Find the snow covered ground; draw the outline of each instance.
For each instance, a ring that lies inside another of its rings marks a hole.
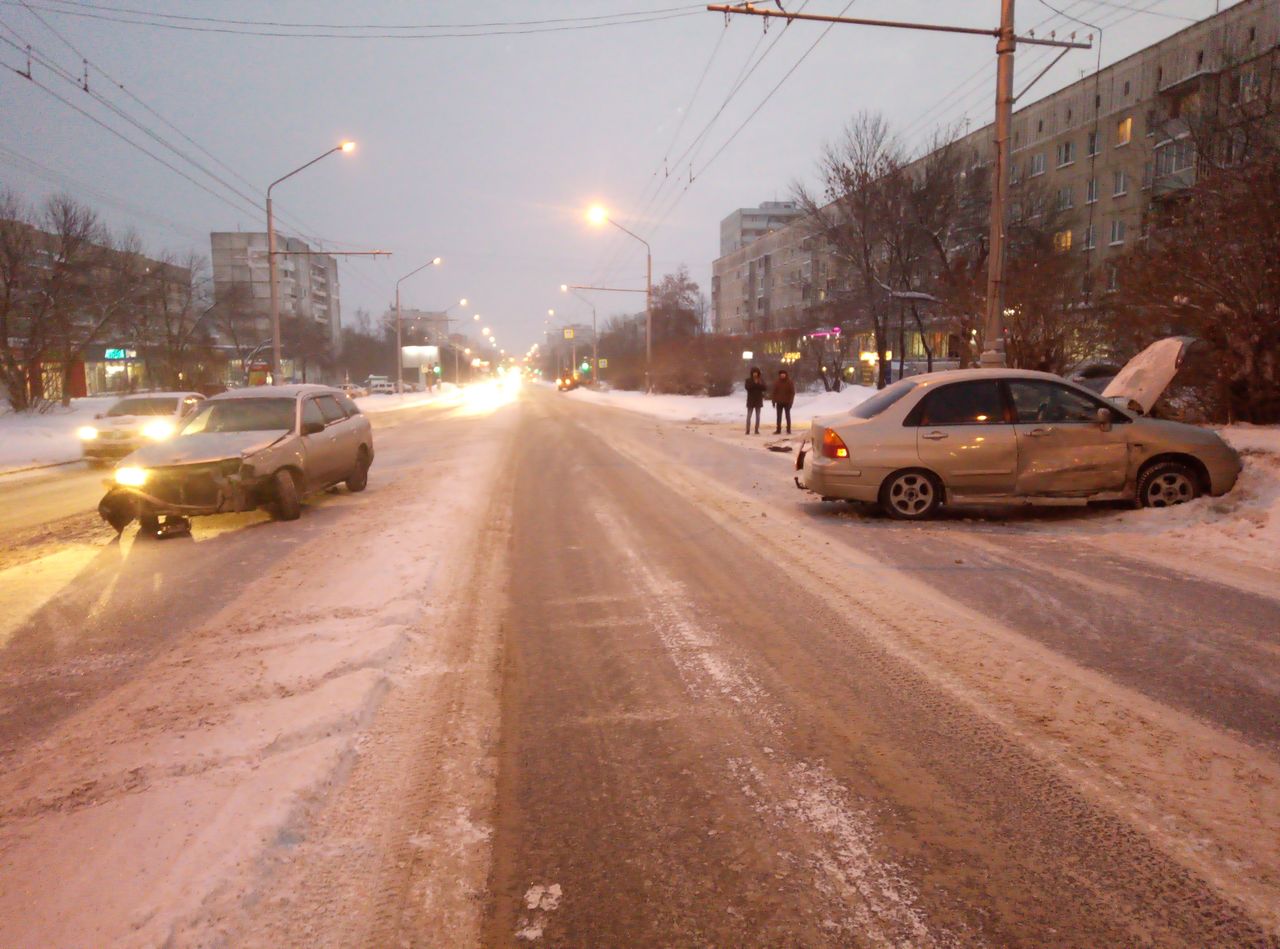
[[[14,413],[7,410],[0,412],[0,474],[36,466],[56,464],[75,461],[81,458],[81,446],[76,434],[76,429],[92,420],[94,414],[102,412],[118,399],[114,396],[74,399],[68,409],[57,406],[42,414]]]
[[[740,390],[729,396],[713,397],[654,394],[622,390],[594,390],[582,388],[567,393],[568,397],[612,406],[672,421],[701,423],[744,422],[746,417],[745,396]],[[811,418],[846,411],[876,393],[874,388],[850,385],[839,392],[799,392],[792,410],[793,432],[807,427]],[[768,425],[771,432],[775,419],[773,407],[767,403],[761,413],[761,431]]]

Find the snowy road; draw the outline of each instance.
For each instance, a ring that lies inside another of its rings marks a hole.
[[[89,515],[45,509],[0,531],[0,944],[495,945],[1277,945],[1280,933],[1280,588],[1265,576],[1231,588],[1196,573],[1195,563],[1126,558],[1070,528],[1099,515],[1079,510],[955,518],[913,527],[807,500],[790,485],[790,456],[746,448],[725,426],[660,422],[537,388],[510,405],[500,392],[376,419],[379,457],[368,493],[325,495],[292,525],[249,514],[198,522],[194,540],[115,545]]]

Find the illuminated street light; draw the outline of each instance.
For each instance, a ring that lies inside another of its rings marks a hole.
[[[647,268],[645,293],[646,297],[646,348],[645,371],[645,392],[651,392],[651,375],[650,370],[651,360],[652,324],[652,253],[649,243],[611,218],[605,208],[598,204],[592,206],[586,213],[587,220],[594,225],[611,224],[619,230],[643,244],[646,249]]]
[[[396,353],[398,394],[403,394],[402,369],[402,362],[403,356],[401,338],[402,340],[400,293],[400,286],[405,280],[428,267],[441,265],[442,259],[439,255],[435,257],[399,279],[396,283],[395,305],[396,309]]]
[[[280,381],[281,341],[279,307],[279,291],[276,261],[275,235],[272,196],[272,189],[277,185],[330,155],[336,152],[350,153],[355,147],[354,141],[347,140],[272,182],[267,188],[266,201],[269,285],[269,292],[272,338],[272,382],[278,385]]]

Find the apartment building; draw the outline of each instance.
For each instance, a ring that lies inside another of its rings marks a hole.
[[[803,212],[796,201],[765,201],[758,208],[744,208],[736,210],[721,221],[720,230],[720,255],[724,256],[763,237],[767,234],[786,226],[802,216]]]
[[[308,318],[325,327],[333,344],[338,345],[341,329],[340,296],[337,260],[331,256],[316,252],[304,241],[277,234],[277,274],[279,282],[279,306],[282,319],[299,316]],[[210,236],[215,300],[220,304],[247,308],[255,317],[255,330],[262,339],[269,339],[271,332],[267,232],[213,232]]]
[[[1014,214],[1035,214],[1032,205],[1049,206],[1055,220],[1054,245],[1060,252],[1083,254],[1088,282],[1101,290],[1114,280],[1113,259],[1142,237],[1151,209],[1194,182],[1196,158],[1185,116],[1205,105],[1246,103],[1258,97],[1280,97],[1280,0],[1245,0],[1015,112],[1012,125],[1011,207]],[[840,282],[808,224],[802,217],[720,257],[712,265],[713,328],[723,333],[759,333],[805,324]],[[955,143],[972,168],[991,164],[993,127],[986,125]]]

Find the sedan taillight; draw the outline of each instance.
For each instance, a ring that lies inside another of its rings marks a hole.
[[[821,452],[824,457],[836,459],[842,459],[850,457],[847,446],[838,434],[832,429],[828,428],[823,431],[821,447]]]

